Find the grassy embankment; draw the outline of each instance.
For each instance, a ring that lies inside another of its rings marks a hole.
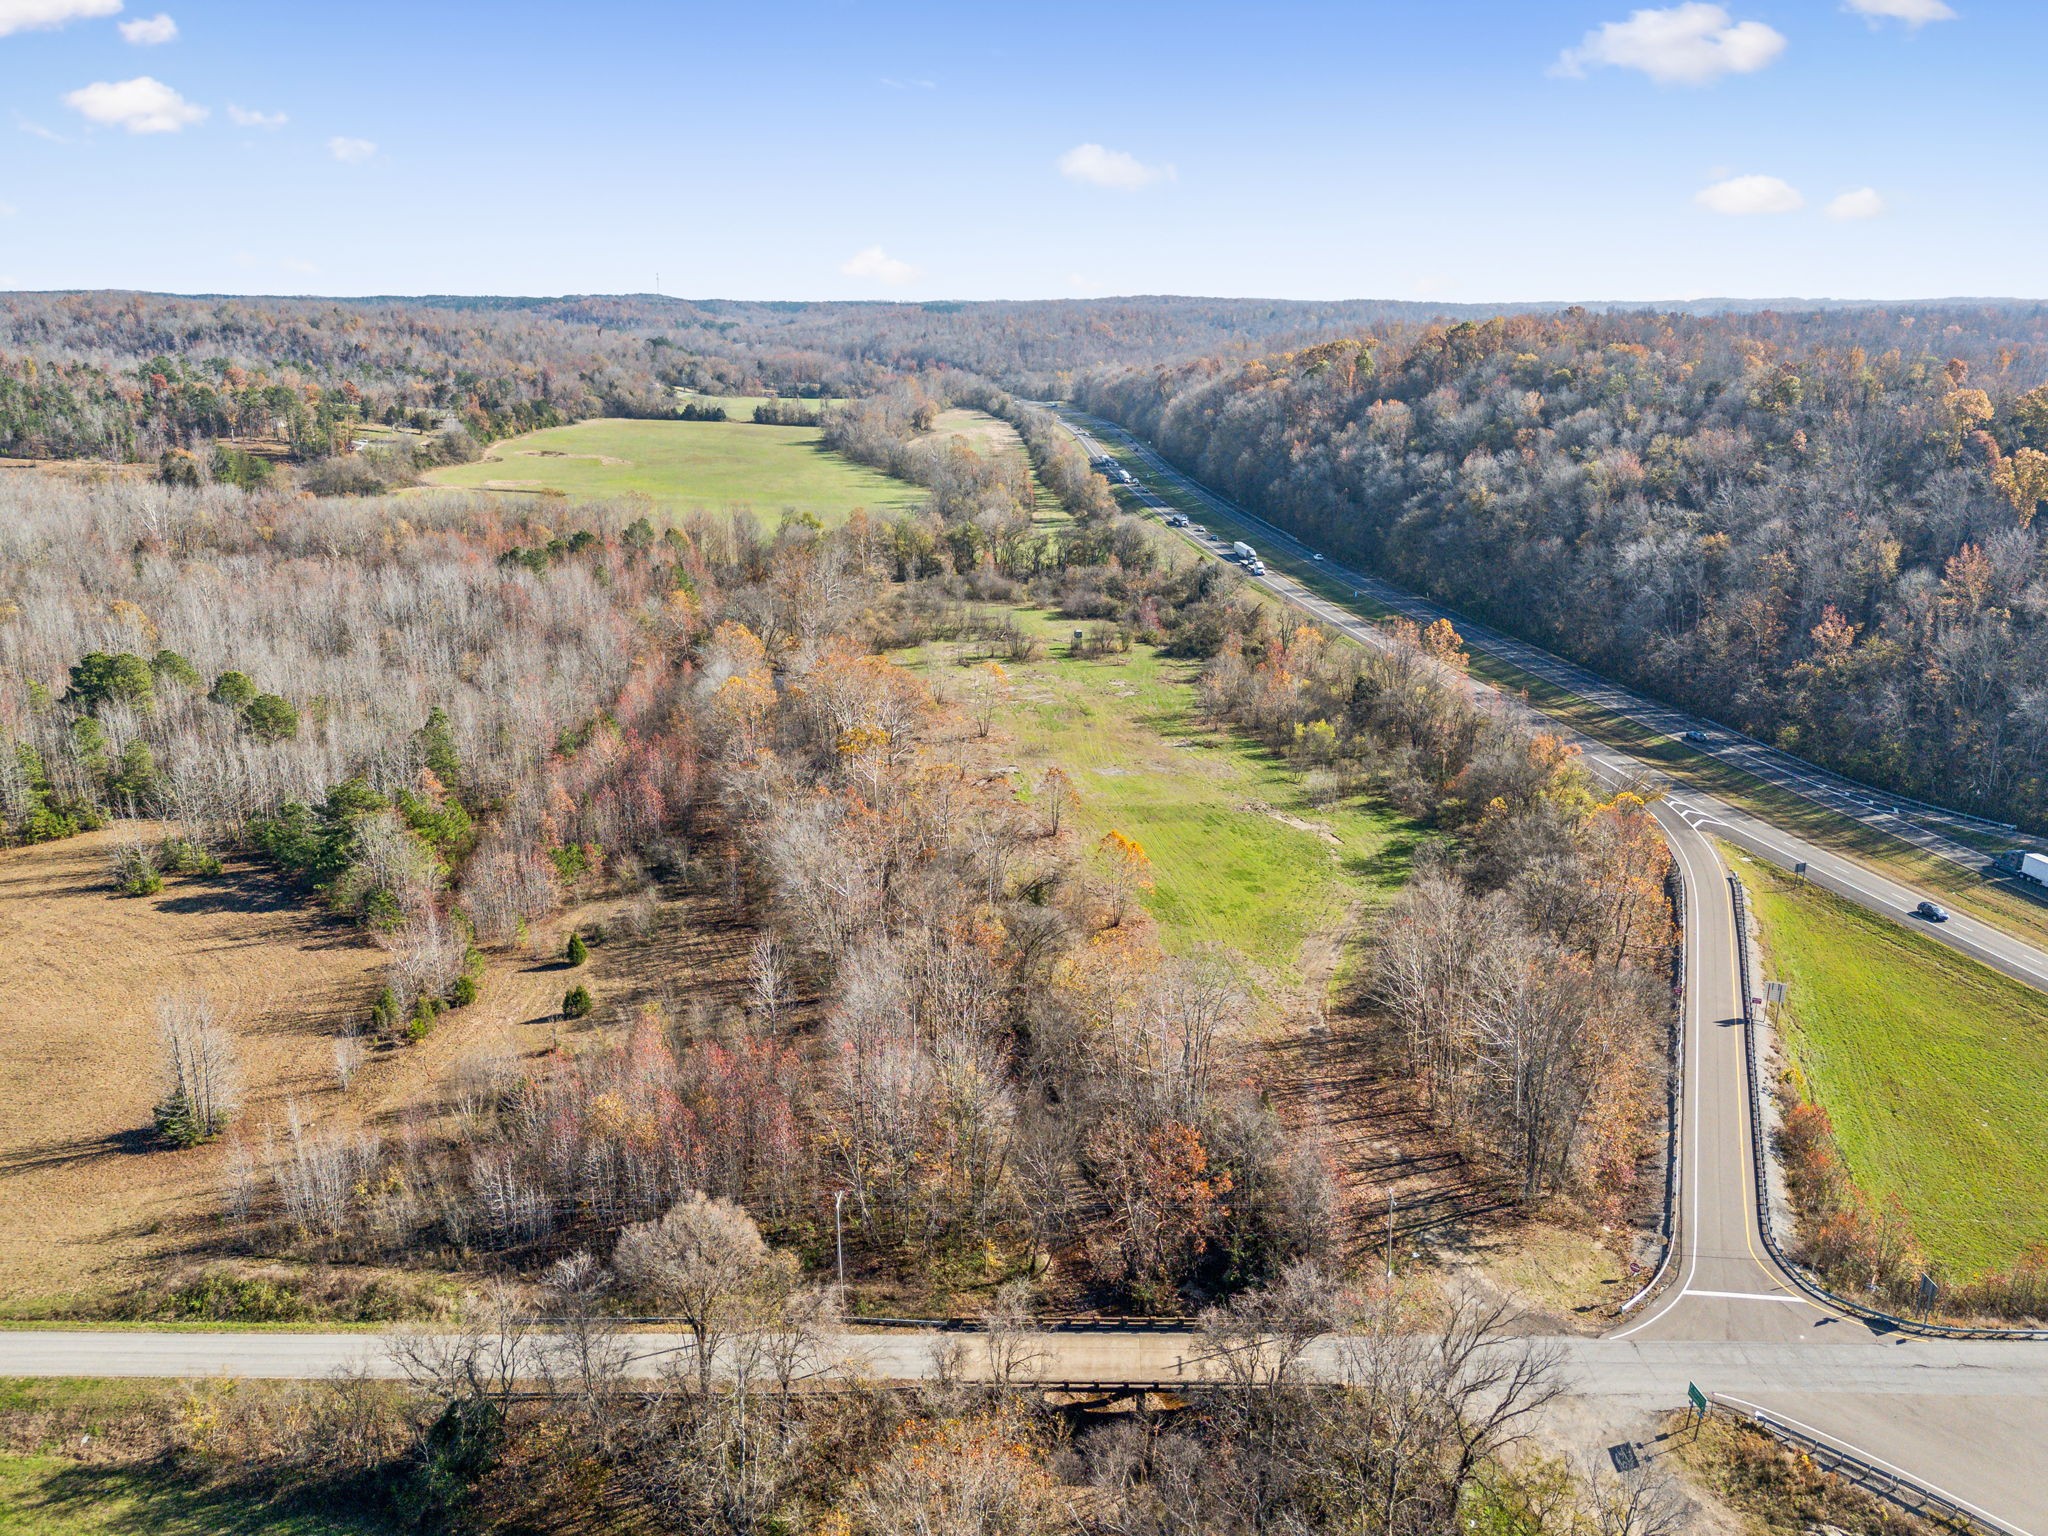
[[[1928,1256],[1957,1279],[2008,1266],[2029,1243],[2048,1241],[2048,998],[1925,937],[1724,845],[1722,852],[1749,887],[1775,978],[1789,982],[1787,1051],[1808,1095],[1829,1112],[1849,1173],[1875,1201],[1899,1197]]]
[[[646,498],[655,509],[672,513],[747,505],[770,527],[785,510],[812,515],[828,526],[843,522],[856,507],[883,514],[922,505],[925,494],[916,487],[847,460],[825,447],[817,428],[756,425],[746,419],[755,400],[725,400],[735,420],[712,422],[599,419],[532,433],[493,444],[479,462],[433,470],[424,478],[429,486],[521,493],[521,499],[545,497],[578,500]]]
[[[1509,664],[1474,653],[1472,675],[1509,692],[1525,695],[1535,708],[1585,736],[1644,761],[1681,788],[1702,792],[1834,853],[1857,860],[1881,874],[1931,894],[2011,934],[2036,943],[2048,943],[2048,908],[2009,886],[1987,882],[1970,871],[1871,826],[1847,818],[1690,747],[1668,735],[1657,733]],[[1354,598],[1352,587],[1332,577],[1326,568],[1261,544],[1258,530],[1171,486],[1155,483],[1152,488],[1163,498],[1227,541],[1242,538],[1259,546],[1269,567],[1298,581],[1318,595],[1375,620],[1391,617],[1391,611],[1367,599]],[[1136,454],[1103,440],[1109,452],[1140,470]],[[1988,848],[2005,844],[1965,835],[1957,840]]]
[[[367,1516],[355,1516],[309,1506],[274,1505],[252,1500],[246,1490],[202,1484],[154,1463],[85,1462],[55,1455],[0,1455],[0,1536],[386,1536],[399,1528]]]
[[[177,1426],[186,1413],[187,1386],[171,1381],[0,1378],[0,1434],[11,1448],[0,1456],[0,1536],[387,1536],[400,1528],[380,1519],[335,1508],[331,1497],[311,1495],[282,1499],[274,1483],[205,1482],[165,1452],[180,1438]],[[276,1389],[259,1384],[246,1389],[257,1393]]]
[[[1222,949],[1241,959],[1253,984],[1271,1000],[1313,1011],[1323,1006],[1363,919],[1398,890],[1422,830],[1394,813],[1353,798],[1324,806],[1309,803],[1299,772],[1254,744],[1197,720],[1193,682],[1199,666],[1138,645],[1125,655],[1070,656],[1071,623],[1041,612],[1023,611],[1017,619],[1047,642],[1043,660],[1005,666],[1013,692],[995,720],[997,749],[1027,795],[1035,793],[1046,768],[1056,763],[1070,774],[1081,798],[1077,820],[1091,842],[1113,828],[1138,840],[1150,857],[1154,886],[1144,899],[1170,952]],[[935,646],[907,658],[926,668],[941,687],[954,684],[953,647]]]

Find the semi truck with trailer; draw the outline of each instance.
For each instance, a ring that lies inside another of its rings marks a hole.
[[[2024,850],[2014,849],[2001,853],[1995,861],[1995,866],[2003,871],[2017,875],[2020,879],[2041,890],[2048,891],[2048,855]]]

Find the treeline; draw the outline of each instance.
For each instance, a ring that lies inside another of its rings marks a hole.
[[[2048,827],[2048,672],[2040,502],[2048,496],[2048,368],[2041,310],[1847,312],[1807,316],[1525,315],[1404,332],[1388,330],[1257,360],[1095,374],[1079,390],[1087,404],[1157,442],[1177,463],[1325,548],[1654,693],[1864,780],[1981,813]]]
[[[0,455],[154,462],[168,449],[199,451],[220,438],[275,440],[309,461],[348,451],[352,426],[364,423],[431,433],[458,426],[479,442],[599,415],[658,417],[671,414],[674,392],[840,398],[871,391],[904,373],[958,368],[1040,395],[1063,393],[1073,369],[1307,340],[1387,318],[1421,319],[1436,311],[1420,306],[1154,298],[1029,304],[708,304],[644,296],[538,299],[388,298],[353,300],[162,296],[122,292],[11,294],[0,299]]]
[[[0,454],[155,462],[168,449],[194,450],[223,437],[282,442],[296,457],[314,459],[349,451],[352,428],[366,423],[430,433],[457,426],[480,442],[595,415],[666,415],[673,401],[646,339],[529,317],[478,314],[400,302],[257,299],[187,300],[132,294],[12,295],[0,303]]]
[[[1469,699],[1459,638],[1442,620],[1425,632],[1400,622],[1385,650],[1345,647],[1314,626],[1287,630],[1253,607],[1202,675],[1203,700],[1211,713],[1254,733],[1301,765],[1312,797],[1373,791],[1456,839],[1426,847],[1413,880],[1375,931],[1365,993],[1438,1123],[1488,1166],[1507,1172],[1524,1203],[1562,1194],[1612,1220],[1630,1219],[1660,1111],[1672,943],[1668,852],[1643,801],[1629,793],[1601,799],[1569,748]]]

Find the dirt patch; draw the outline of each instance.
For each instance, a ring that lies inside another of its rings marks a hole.
[[[1281,824],[1317,837],[1333,848],[1342,848],[1342,840],[1331,826],[1325,823],[1312,821],[1283,812],[1261,802],[1248,802],[1242,808],[1248,812],[1266,816]]]
[[[633,461],[619,457],[601,454],[573,454],[560,450],[518,450],[515,456],[523,457],[592,462],[609,467],[630,467]]]

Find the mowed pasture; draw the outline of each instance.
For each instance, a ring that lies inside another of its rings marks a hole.
[[[1078,658],[1068,653],[1074,625],[1042,612],[1024,611],[1017,621],[1046,642],[1043,660],[1003,665],[1011,690],[995,721],[990,748],[1030,800],[1054,763],[1068,772],[1080,798],[1075,822],[1091,844],[1113,829],[1137,840],[1150,858],[1153,887],[1143,898],[1169,952],[1224,951],[1236,957],[1259,990],[1285,1014],[1320,1014],[1366,919],[1400,888],[1421,830],[1390,811],[1354,799],[1323,805],[1309,803],[1300,773],[1254,744],[1199,720],[1194,695],[1199,663],[1169,658],[1141,644],[1125,654]],[[935,645],[912,655],[939,688],[957,692],[969,686],[959,647]]]
[[[1899,1198],[1928,1256],[1959,1278],[2009,1266],[2031,1243],[2048,1242],[2048,997],[1921,935],[1731,850],[1727,855],[1749,887],[1775,978],[1789,982],[1787,1050],[1811,1097],[1829,1113],[1850,1174],[1875,1201]]]
[[[433,470],[425,478],[429,486],[500,492],[535,501],[552,498],[587,501],[640,498],[667,514],[746,507],[770,527],[786,512],[810,515],[829,527],[842,522],[858,507],[879,515],[920,506],[926,498],[918,488],[845,459],[824,446],[819,428],[756,425],[743,418],[752,401],[728,404],[742,419],[721,422],[597,419],[523,435],[493,444],[480,461]]]

